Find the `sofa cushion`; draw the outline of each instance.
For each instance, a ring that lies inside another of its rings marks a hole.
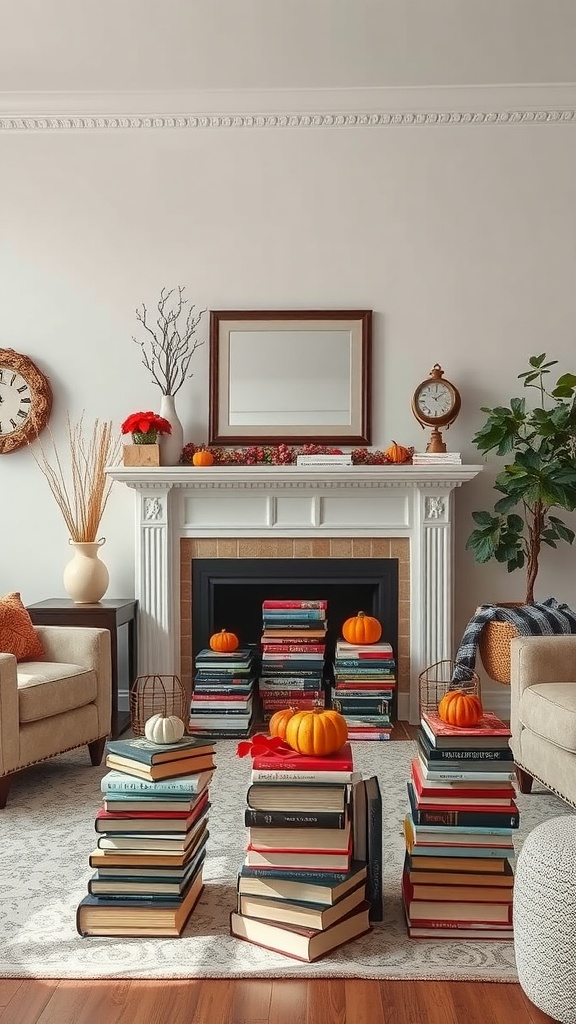
[[[40,640],[35,630],[28,612],[22,602],[19,592],[13,592],[0,599],[0,651],[14,655],[18,661],[43,657],[44,651]]]
[[[19,706],[19,722],[26,723],[48,718],[94,702],[97,696],[97,679],[95,671],[73,664],[41,662],[29,662],[24,665],[19,666],[17,671]]]
[[[565,749],[576,753],[576,683],[559,682],[555,683],[548,682],[529,686],[522,692],[519,708],[519,717],[523,725],[534,733]]]

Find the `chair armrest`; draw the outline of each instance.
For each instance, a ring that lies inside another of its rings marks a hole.
[[[512,735],[512,747],[517,758],[520,752],[519,739],[522,728],[519,712],[520,701],[523,691],[531,685],[554,682],[574,683],[576,679],[576,634],[547,636],[523,636],[512,638],[510,645],[511,664],[510,673],[510,724]]]
[[[16,658],[12,655],[7,653],[0,653],[0,776],[15,769],[19,763],[19,717]]]
[[[109,629],[69,626],[34,626],[44,648],[46,661],[76,664],[88,669],[95,670],[98,682],[98,689],[96,702],[99,719],[99,736],[109,735],[111,724],[112,684],[111,651],[111,635]]]

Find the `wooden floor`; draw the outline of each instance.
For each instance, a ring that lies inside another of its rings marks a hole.
[[[2,979],[0,983],[0,1024],[369,1024],[542,1024],[553,1020],[530,1003],[516,984],[445,982],[389,982],[342,980],[279,980],[115,981],[39,981]]]
[[[553,1019],[533,1006],[517,984],[451,982],[395,982],[351,980],[290,980],[88,981],[0,979],[0,1024],[550,1024]],[[416,729],[404,723],[397,723],[393,736],[396,741],[414,737]]]

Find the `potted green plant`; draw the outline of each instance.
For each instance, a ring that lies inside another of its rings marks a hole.
[[[544,353],[529,358],[529,368],[518,376],[525,389],[535,392],[539,401],[530,406],[525,397],[511,398],[509,406],[482,407],[487,419],[471,440],[483,456],[493,452],[507,460],[495,481],[494,487],[499,494],[492,511],[477,511],[471,514],[476,526],[465,544],[479,564],[493,559],[506,565],[509,572],[525,568],[525,605],[534,605],[534,589],[538,573],[542,545],[554,548],[562,541],[573,544],[575,533],[555,514],[555,510],[573,511],[576,507],[576,375],[568,372],[560,376],[553,387],[547,386],[547,379],[558,360],[549,360]],[[485,667],[489,671],[481,645],[481,652]]]

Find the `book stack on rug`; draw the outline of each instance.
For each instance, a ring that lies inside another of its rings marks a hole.
[[[367,893],[368,871],[366,861],[357,859],[354,850],[353,794],[361,778],[354,770],[351,747],[348,742],[338,753],[327,757],[283,756],[274,752],[258,754],[254,757],[245,818],[248,830],[247,853],[238,878],[237,909],[230,914],[231,935],[304,961],[313,961],[370,930],[371,905]],[[366,818],[356,826],[366,842]],[[381,880],[381,866],[375,870],[375,880]]]
[[[410,811],[405,820],[406,853],[402,887],[409,936],[416,937],[512,940],[512,901],[514,850],[513,836],[519,825],[519,813],[515,798],[513,756],[509,745],[510,729],[495,714],[486,711],[478,725],[463,728],[447,725],[436,713],[422,712],[418,741],[418,755],[412,762],[408,790]]]
[[[202,649],[195,658],[195,670],[188,728],[189,734],[201,738],[243,738],[248,736],[259,713],[258,689],[259,655],[255,648],[246,646],[229,653],[216,652],[208,648]]]
[[[261,640],[262,662],[259,686],[264,721],[268,721],[275,712],[288,706],[301,710],[308,710],[326,707],[326,695],[324,684],[327,622],[327,600],[322,599],[314,600],[297,599],[279,600],[263,600],[262,608],[263,630]]]
[[[81,936],[180,936],[203,889],[202,873],[208,835],[209,787],[214,771],[214,745],[191,738],[160,746],[143,737],[108,742],[106,764],[110,769],[101,782],[103,805],[96,815],[97,846],[90,855],[89,864],[95,870],[88,883],[88,894],[78,905],[76,923]]]
[[[394,695],[396,687],[396,663],[392,646],[386,641],[367,644],[354,644],[340,638],[336,643],[334,663],[334,683],[331,693],[331,707],[342,714],[347,721],[349,738],[353,740],[390,740],[392,728]]]

